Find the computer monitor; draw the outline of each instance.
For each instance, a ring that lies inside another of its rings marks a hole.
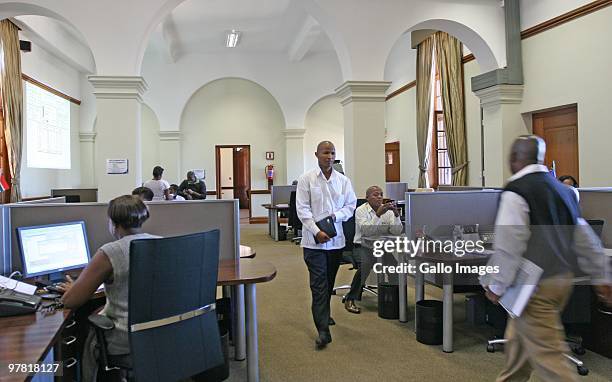
[[[52,278],[62,278],[60,272],[83,267],[89,262],[90,257],[84,221],[77,221],[50,225],[21,227],[17,228],[17,234],[25,277],[30,277],[49,274]]]

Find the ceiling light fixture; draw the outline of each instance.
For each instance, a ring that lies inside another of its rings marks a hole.
[[[232,31],[228,33],[226,41],[226,47],[231,48],[233,48],[237,46],[241,33],[240,31],[232,30]]]

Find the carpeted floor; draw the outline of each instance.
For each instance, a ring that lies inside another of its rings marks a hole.
[[[255,261],[269,261],[277,267],[277,277],[270,282],[257,285],[260,370],[261,381],[433,381],[493,381],[505,362],[502,351],[491,354],[486,352],[486,341],[493,333],[489,326],[473,327],[464,323],[464,295],[455,295],[455,351],[449,354],[443,353],[440,346],[429,346],[418,343],[415,338],[413,318],[405,325],[396,320],[385,320],[377,317],[377,302],[375,297],[365,295],[361,303],[362,313],[358,315],[345,312],[339,295],[332,298],[332,314],[337,324],[331,328],[333,341],[324,351],[315,351],[314,342],[316,333],[310,310],[311,299],[308,284],[308,272],[303,260],[301,248],[288,241],[274,242],[267,234],[267,225],[242,225],[241,230],[241,243],[253,247],[257,253]],[[578,377],[580,381],[612,381],[612,360],[590,352],[581,357],[591,372],[587,377]],[[246,381],[245,362],[232,362],[230,381]],[[349,283],[354,272],[343,266],[338,275],[336,285]],[[430,298],[441,299],[441,290],[433,287],[426,287],[426,293]],[[414,290],[409,286],[410,317],[413,317]]]

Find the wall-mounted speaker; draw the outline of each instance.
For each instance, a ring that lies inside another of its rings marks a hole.
[[[26,52],[30,52],[32,43],[29,41],[23,40],[21,40],[19,41],[20,45],[20,50]]]

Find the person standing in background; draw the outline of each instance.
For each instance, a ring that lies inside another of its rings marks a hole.
[[[169,200],[169,189],[170,185],[167,181],[162,179],[164,169],[160,166],[155,166],[153,169],[153,179],[148,181],[143,184],[143,186],[152,190],[154,195],[152,200]]]
[[[318,161],[318,168],[307,172],[300,177],[298,181],[296,194],[296,204],[297,214],[303,226],[302,244],[305,262],[308,268],[312,298],[312,313],[318,336],[315,342],[317,351],[324,348],[332,341],[329,325],[336,324],[330,316],[330,301],[342,251],[345,246],[345,239],[341,223],[348,220],[353,216],[356,205],[356,197],[349,179],[332,168],[336,154],[334,144],[329,141],[324,141],[318,144],[315,155]],[[327,233],[320,229],[317,223],[331,216],[337,236],[330,237]]]

